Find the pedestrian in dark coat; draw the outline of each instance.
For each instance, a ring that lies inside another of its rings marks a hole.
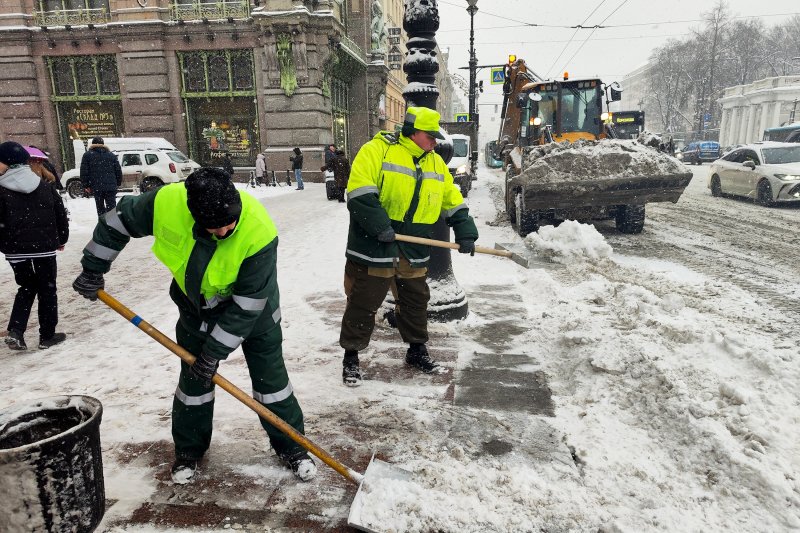
[[[296,183],[297,181],[297,190],[304,190],[304,185],[302,177],[303,160],[303,156],[299,147],[295,147],[293,151],[295,155],[289,158],[292,163],[292,168],[294,172]]]
[[[80,178],[85,189],[94,196],[98,215],[102,214],[116,207],[116,197],[117,191],[122,182],[122,172],[117,156],[111,152],[104,144],[104,140],[100,137],[94,137],[88,151],[83,156],[80,169]]]
[[[337,189],[337,198],[339,202],[345,202],[345,198],[344,198],[350,174],[350,163],[343,150],[336,150],[334,156],[327,165],[321,169],[324,171],[329,170],[334,173],[334,182]]]
[[[336,154],[336,146],[332,144],[327,146],[324,155],[324,160],[325,166],[328,166],[334,158]]]
[[[234,169],[230,153],[226,151],[222,160],[222,167],[224,171],[228,173],[232,180],[234,176]]]
[[[34,299],[38,298],[39,338],[39,348],[48,348],[65,340],[66,335],[55,331],[58,320],[58,312],[56,290],[56,250],[62,250],[68,239],[69,233],[67,214],[60,196],[53,185],[44,181],[29,168],[29,153],[19,144],[11,141],[0,144],[0,238],[0,249],[14,272],[15,280],[19,286],[12,310],[5,342],[10,349],[23,350],[27,348],[24,337]]]

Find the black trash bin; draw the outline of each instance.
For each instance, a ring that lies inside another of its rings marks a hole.
[[[98,399],[86,396],[58,396],[10,406],[0,412],[0,522],[0,532],[91,532],[97,527],[105,512],[105,495],[99,429],[102,413],[102,406]]]

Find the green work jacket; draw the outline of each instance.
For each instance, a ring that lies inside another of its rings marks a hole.
[[[173,278],[169,294],[179,309],[185,326],[208,334],[203,352],[223,360],[247,338],[264,332],[280,322],[280,307],[276,268],[278,238],[276,229],[262,204],[245,192],[240,192],[243,212],[232,233],[224,239],[218,239],[196,225],[187,207],[185,184],[177,183],[137,196],[124,196],[116,207],[101,217],[90,242],[83,251],[82,265],[86,270],[107,273],[113,261],[132,237],[154,236],[153,252],[171,273]]]
[[[373,267],[390,267],[396,264],[401,253],[415,267],[426,267],[430,257],[430,246],[396,241],[389,243],[378,242],[376,236],[391,226],[397,233],[427,238],[431,237],[433,225],[442,215],[447,224],[453,228],[456,239],[478,239],[477,229],[462,196],[442,158],[434,152],[425,152],[404,135],[380,132],[360,149],[353,162],[347,189],[350,222],[346,256],[355,262]]]

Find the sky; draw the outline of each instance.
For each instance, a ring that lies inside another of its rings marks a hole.
[[[475,47],[479,66],[505,63],[510,52],[526,60],[528,67],[543,77],[561,76],[565,69],[573,77],[597,76],[607,82],[622,81],[625,75],[647,62],[650,52],[671,38],[682,39],[694,28],[699,27],[702,14],[711,10],[718,0],[675,0],[654,2],[650,0],[574,0],[570,2],[540,2],[532,0],[478,0],[475,18]],[[469,65],[469,18],[466,0],[438,0],[441,20],[437,41],[442,49],[450,49],[449,69],[469,80],[468,70],[458,70]],[[800,13],[800,5],[794,0],[727,0],[733,16],[762,17],[768,26],[779,23],[791,13]],[[479,100],[480,112],[486,114],[494,110],[492,104],[502,102],[500,86],[489,86],[489,69],[480,70],[477,80],[484,80],[485,91]],[[594,25],[602,22],[606,25],[630,25],[618,28],[581,29],[520,26],[525,23],[555,26]]]

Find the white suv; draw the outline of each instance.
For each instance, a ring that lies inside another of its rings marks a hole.
[[[185,180],[191,173],[200,168],[198,164],[179,151],[165,151],[154,149],[138,149],[114,151],[118,158],[122,169],[122,183],[118,190],[123,191],[136,191],[147,192],[168,183],[173,183]],[[73,169],[63,173],[62,180],[70,197],[76,198],[85,196],[79,169]]]

